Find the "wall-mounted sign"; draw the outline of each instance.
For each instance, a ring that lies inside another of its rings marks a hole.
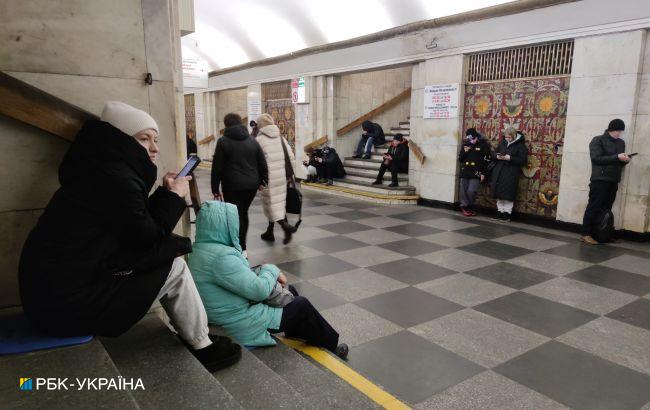
[[[292,103],[306,103],[307,99],[305,83],[305,77],[300,77],[291,81],[292,91]]]
[[[197,59],[183,58],[182,62],[183,76],[183,88],[208,88],[208,65],[206,61]]]
[[[459,94],[459,83],[452,84],[425,86],[424,89],[424,96],[423,119],[458,118]]]

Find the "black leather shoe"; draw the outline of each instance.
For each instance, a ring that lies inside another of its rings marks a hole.
[[[347,344],[343,343],[338,345],[335,351],[336,355],[343,360],[347,360],[347,357],[349,352],[349,348]]]
[[[393,182],[389,184],[388,187],[398,187],[398,183],[397,182]]]
[[[369,155],[365,155],[361,158],[364,159],[371,159],[371,156]]]
[[[371,184],[374,185],[382,185],[383,183],[382,181],[376,180]]]

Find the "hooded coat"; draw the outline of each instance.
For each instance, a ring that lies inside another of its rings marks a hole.
[[[37,327],[46,332],[60,336],[91,335],[116,336],[126,331],[146,314],[166,280],[174,258],[191,250],[190,240],[173,235],[172,231],[186,208],[185,200],[169,190],[159,187],[152,195],[148,195],[156,180],[157,170],[145,150],[137,141],[106,122],[88,121],[83,126],[64,158],[59,170],[60,187],[56,192],[28,237],[22,251],[19,269],[20,294],[25,313]]]
[[[513,142],[509,144],[504,138],[496,149],[495,156],[496,165],[492,171],[490,177],[490,192],[494,198],[504,200],[514,201],[517,195],[519,175],[521,171],[521,167],[527,165],[527,160],[528,150],[525,144],[525,135],[517,132],[517,136]],[[507,154],[511,156],[510,161],[496,160],[496,153],[504,155]]]
[[[368,133],[366,135],[369,139],[370,137],[374,138],[373,143],[375,147],[383,145],[386,143],[384,132],[382,128],[379,124],[368,121],[364,121],[362,124],[362,129]]]
[[[485,175],[487,167],[491,159],[491,149],[489,144],[485,140],[482,135],[478,134],[478,138],[476,144],[471,144],[467,139],[462,147],[459,155],[460,169],[459,176],[462,178],[479,179],[481,175]],[[465,151],[464,147],[469,147],[469,151]]]
[[[263,208],[265,215],[270,222],[275,222],[284,219],[286,214],[287,173],[284,152],[282,144],[284,144],[289,156],[288,160],[291,166],[295,161],[294,155],[287,141],[280,135],[280,131],[276,125],[268,125],[259,129],[259,133],[256,140],[262,148],[268,168],[268,183],[266,187],[262,192]]]
[[[202,207],[196,222],[196,238],[193,251],[189,258],[189,266],[206,310],[209,322],[221,326],[235,339],[241,344],[249,346],[269,346],[277,344],[266,329],[279,329],[283,310],[282,308],[271,307],[261,302],[271,295],[281,271],[274,265],[263,265],[257,275],[250,267],[248,261],[243,255],[239,242],[239,218],[235,205],[217,201],[207,201]]]
[[[268,180],[268,169],[262,148],[256,140],[250,137],[247,128],[243,125],[236,125],[225,128],[223,137],[218,140],[213,158],[211,176],[211,187],[213,193],[218,193],[221,184],[224,191],[237,191],[242,190],[255,191],[262,185],[266,185]]]
[[[345,169],[342,163],[338,154],[334,148],[328,147],[322,148],[322,154],[323,164],[328,167],[329,175],[333,178],[341,178],[345,177],[346,173]]]

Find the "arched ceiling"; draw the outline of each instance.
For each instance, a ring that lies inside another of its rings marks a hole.
[[[195,0],[195,32],[182,38],[183,57],[203,59],[207,62],[211,71],[279,55],[305,48],[348,39],[419,21],[446,16],[508,2],[512,0],[458,0],[454,1],[432,0],[221,0]]]

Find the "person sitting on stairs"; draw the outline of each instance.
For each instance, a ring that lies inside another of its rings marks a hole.
[[[326,348],[345,360],[349,349],[347,345],[338,343],[339,335],[319,313],[306,297],[300,296],[293,286],[288,285],[286,276],[275,265],[265,264],[255,271],[243,255],[239,242],[239,222],[236,208],[231,204],[215,201],[209,201],[203,204],[196,221],[196,238],[193,251],[189,259],[189,266],[206,309],[209,322],[220,326],[236,340],[246,346],[273,346],[277,343],[269,334],[283,332],[286,336],[305,340],[309,344]],[[278,291],[278,283],[286,291]]]
[[[362,123],[362,134],[354,155],[353,158],[357,158],[370,159],[372,154],[373,147],[384,145],[386,141],[382,127],[378,124],[367,120]]]
[[[30,321],[43,332],[62,337],[89,335],[115,337],[127,331],[145,316],[155,301],[159,301],[169,317],[171,324],[196,358],[211,372],[235,363],[241,358],[241,347],[228,338],[210,335],[206,312],[183,256],[192,251],[190,239],[173,235],[172,231],[187,208],[184,197],[188,195],[190,176],[176,178],[176,173],[169,172],[162,177],[162,185],[148,195],[157,178],[158,124],[149,114],[121,102],[111,101],[104,106],[100,121],[90,120],[85,123],[67,152],[59,169],[60,188],[55,193],[25,243],[21,255],[18,275],[23,309]]]
[[[403,139],[403,135],[398,133],[394,136],[387,153],[384,154],[383,161],[381,165],[376,179],[373,183],[373,185],[381,185],[383,182],[383,177],[387,169],[390,170],[392,182],[387,186],[392,187],[398,187],[398,172],[407,173],[408,171],[409,151],[407,141]]]

